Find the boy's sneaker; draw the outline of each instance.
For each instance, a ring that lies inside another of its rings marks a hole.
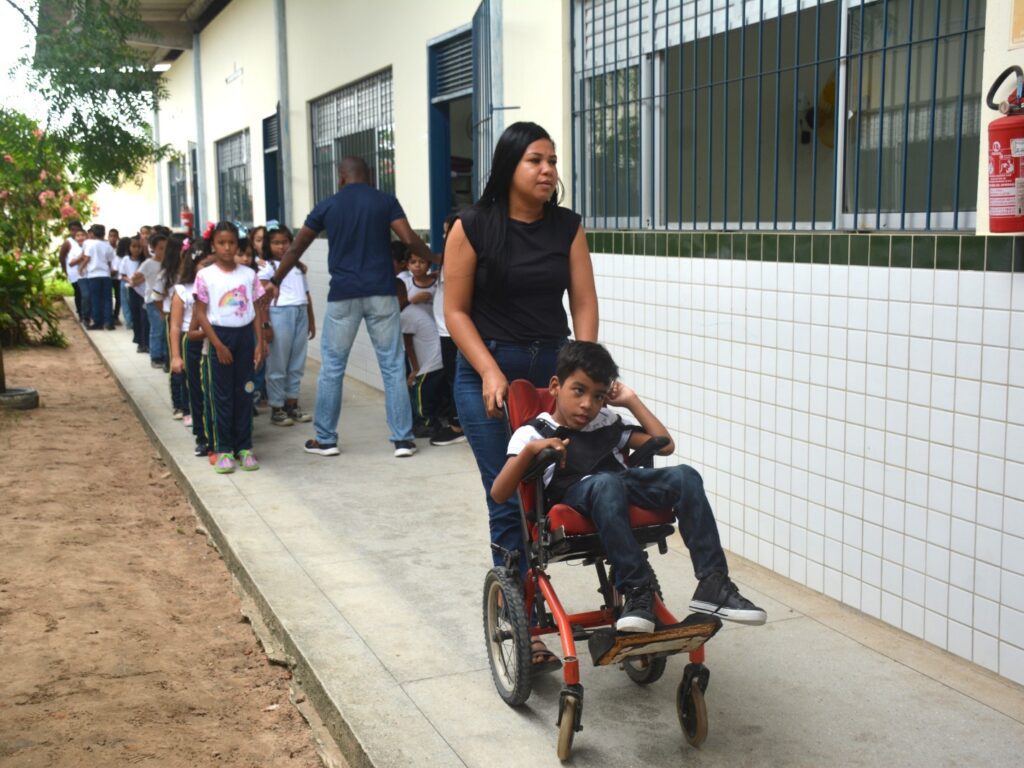
[[[237,467],[234,457],[229,453],[222,453],[217,455],[214,465],[215,472],[219,474],[224,474],[233,473]]]
[[[244,471],[254,471],[259,470],[260,466],[256,458],[251,450],[242,450],[238,452],[237,457],[240,469]]]
[[[191,414],[184,414],[182,419],[183,425],[187,428],[191,428],[193,424],[193,420]]]
[[[394,442],[395,449],[394,454],[395,457],[411,457],[416,453],[417,449],[415,443],[410,440],[404,440]]]
[[[296,406],[290,409],[286,408],[286,412],[289,418],[298,423],[307,423],[312,421],[312,416],[308,413],[303,411]]]
[[[271,411],[270,422],[272,425],[284,427],[294,425],[294,421],[284,408],[273,407]]]
[[[336,443],[323,444],[314,439],[306,441],[304,445],[304,451],[308,453],[324,456],[335,456],[341,454]]]
[[[689,610],[718,616],[726,620],[753,625],[763,625],[766,621],[766,612],[752,603],[741,595],[737,587],[725,573],[714,572],[700,581],[689,605]]]
[[[175,408],[172,412],[172,419],[177,420],[182,420],[184,416],[182,409]]]
[[[202,442],[197,442],[194,449],[194,456],[201,458],[207,458],[209,451],[209,449],[206,443]]]
[[[455,432],[451,427],[445,427],[430,439],[430,444],[436,446],[447,446],[463,442],[467,439],[464,433],[460,432]]]
[[[653,632],[655,628],[655,618],[653,610],[653,591],[650,585],[646,584],[632,588],[626,590],[624,607],[615,627],[618,632],[639,633],[646,633]]]

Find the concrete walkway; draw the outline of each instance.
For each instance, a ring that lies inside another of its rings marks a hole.
[[[390,453],[381,394],[353,380],[346,381],[340,457],[311,457],[300,450],[313,425],[273,428],[265,415],[256,422],[255,445],[262,471],[218,477],[205,460],[193,458],[191,436],[170,414],[167,377],[134,351],[124,330],[88,334],[197,507],[218,547],[295,663],[295,673],[353,766],[554,766],[559,676],[539,680],[527,705],[514,711],[502,704],[491,683],[481,623],[482,582],[489,563],[483,495],[470,450],[464,445],[435,449],[420,439],[418,456],[397,461]],[[745,561],[731,557],[733,575],[745,594],[769,611],[770,622],[760,629],[728,625],[707,648],[709,737],[698,751],[685,744],[676,719],[674,695],[686,656],[671,657],[663,680],[647,688],[636,686],[616,668],[594,668],[581,659],[585,729],[576,736],[573,766],[965,766],[1021,766],[1024,753],[1024,689]],[[670,607],[683,614],[694,584],[688,557],[677,538],[667,556],[653,558]],[[555,586],[570,610],[597,607],[593,571],[561,564],[552,568]],[[301,402],[311,409],[317,372],[309,369]]]

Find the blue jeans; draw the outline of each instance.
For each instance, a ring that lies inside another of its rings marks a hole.
[[[88,290],[90,298],[92,324],[99,326],[113,326],[111,281],[109,277],[102,276],[88,278]]]
[[[316,441],[322,444],[336,444],[338,440],[337,428],[341,411],[343,380],[349,355],[360,324],[364,320],[376,355],[384,383],[386,415],[392,442],[412,440],[412,416],[405,375],[405,356],[400,327],[398,297],[380,295],[327,302],[321,341],[321,365],[317,386],[314,420]]]
[[[160,305],[156,302],[145,303],[145,308],[149,324],[149,335],[148,344],[151,361],[161,362],[167,359],[165,324],[160,311]]]
[[[270,307],[270,320],[273,330],[273,340],[270,344],[266,367],[266,380],[269,402],[272,407],[282,408],[287,400],[297,400],[306,360],[308,344],[308,316],[306,304],[297,306]]]
[[[680,533],[689,551],[696,578],[700,580],[715,571],[728,573],[726,559],[720,543],[717,526],[699,473],[690,466],[681,465],[657,469],[637,468],[618,473],[610,472],[589,476],[567,490],[562,501],[593,521],[609,560],[614,567],[616,586],[620,591],[649,582],[649,565],[630,527],[628,509],[630,505],[653,509],[672,509],[678,521]]]
[[[506,550],[520,552],[519,567],[524,573],[527,566],[526,548],[523,539],[517,496],[502,504],[496,503],[490,496],[491,485],[506,462],[509,435],[504,419],[488,418],[482,395],[482,379],[460,352],[457,357],[453,391],[460,422],[472,449],[478,466],[489,512],[491,542]],[[541,342],[523,345],[484,340],[491,354],[508,381],[524,378],[539,387],[547,387],[554,372],[558,351],[565,341]],[[502,556],[492,551],[495,566],[503,565]]]
[[[130,286],[123,282],[119,284],[119,289],[121,297],[121,306],[123,317],[123,321],[127,330],[133,330],[133,319],[130,304],[130,298],[129,293],[133,292]]]

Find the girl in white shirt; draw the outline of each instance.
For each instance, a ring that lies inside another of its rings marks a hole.
[[[311,416],[299,408],[298,397],[306,360],[308,342],[316,336],[315,320],[305,275],[305,269],[301,262],[281,280],[278,297],[269,308],[269,327],[264,329],[269,345],[266,370],[266,382],[271,412],[271,425],[289,426],[297,422],[310,422]],[[268,281],[274,274],[293,239],[291,231],[285,226],[270,221],[266,228],[262,255],[265,265],[260,275],[261,279]]]
[[[201,368],[203,343],[205,336],[194,315],[195,289],[195,279],[199,268],[205,266],[199,251],[195,253],[185,253],[178,279],[171,292],[170,327],[171,351],[171,375],[184,377],[189,412],[184,419],[185,426],[191,428],[195,439],[195,457],[205,457],[208,453],[210,440],[206,423]]]
[[[193,311],[212,349],[207,358],[208,376],[212,390],[213,414],[212,433],[216,472],[232,473],[237,467],[249,471],[258,469],[259,465],[252,450],[252,410],[253,372],[264,356],[262,325],[264,313],[255,303],[265,292],[253,269],[234,263],[238,246],[238,230],[232,222],[222,221],[215,226],[211,238],[215,262],[198,271],[195,282],[195,302]]]

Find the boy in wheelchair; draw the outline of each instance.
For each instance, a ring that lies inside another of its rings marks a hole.
[[[652,632],[656,628],[653,607],[654,579],[646,558],[630,528],[629,505],[653,509],[672,509],[699,582],[689,606],[690,610],[715,615],[723,619],[754,625],[766,623],[766,613],[742,596],[729,576],[714,517],[698,472],[688,465],[659,468],[627,468],[624,451],[636,449],[654,436],[669,439],[658,455],[670,455],[675,448],[666,428],[630,388],[618,380],[618,368],[608,352],[598,343],[576,341],[567,343],[560,352],[550,390],[555,402],[554,413],[542,413],[516,430],[508,445],[508,460],[492,485],[491,496],[500,503],[510,498],[538,455],[547,447],[557,451],[560,461],[547,467],[542,477],[547,505],[566,504],[592,520],[614,572],[616,588],[626,599],[615,629],[621,632]],[[639,424],[627,424],[607,406],[627,408]]]

